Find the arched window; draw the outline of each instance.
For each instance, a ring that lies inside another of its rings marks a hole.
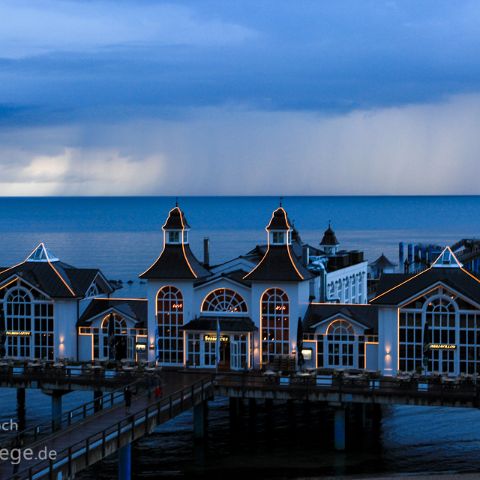
[[[331,367],[341,366],[344,367],[355,367],[355,339],[354,330],[351,324],[344,320],[335,320],[327,327],[327,365]]]
[[[104,334],[108,334],[109,328],[109,324],[113,315],[114,322],[114,335],[127,335],[127,324],[125,318],[122,317],[116,314],[109,314],[103,319],[102,323],[102,327]]]
[[[177,288],[173,286],[165,286],[160,289],[157,295],[157,312],[158,334],[157,343],[158,341],[158,361],[165,364],[183,364],[183,332],[179,329],[183,324],[183,297],[181,291]]]
[[[272,288],[265,291],[261,298],[261,324],[262,346],[262,361],[264,364],[272,361],[276,356],[289,354],[289,300],[287,294],[283,290],[276,288]]]
[[[118,360],[126,359],[133,360],[134,358],[134,336],[130,335],[129,334],[127,322],[125,318],[115,313],[107,314],[102,321],[101,328],[103,339],[103,359]],[[110,328],[110,322],[114,321],[113,336],[111,336]]]
[[[7,293],[6,300],[6,308],[7,330],[16,330],[20,331],[31,330],[32,303],[32,299],[28,291],[20,288],[16,288]]]
[[[31,358],[53,360],[54,356],[53,328],[53,302],[32,289],[28,289],[17,285],[5,293],[3,308],[5,316],[5,328],[7,332],[6,351],[7,356],[15,358]]]
[[[219,312],[242,313],[247,313],[247,305],[243,298],[236,292],[227,288],[219,288],[209,293],[204,300],[201,308],[202,312]]]

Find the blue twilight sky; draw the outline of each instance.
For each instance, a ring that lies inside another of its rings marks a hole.
[[[61,1],[45,0],[1,0],[0,11],[0,195],[165,194],[387,194],[476,194],[480,168],[480,1],[260,0],[186,0],[182,1],[108,0]]]

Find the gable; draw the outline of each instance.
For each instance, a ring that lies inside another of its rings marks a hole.
[[[442,294],[450,297],[455,300],[461,309],[473,309],[480,310],[480,304],[467,297],[454,289],[440,282],[437,283],[437,284],[419,293],[413,297],[404,301],[404,302],[398,306],[403,309],[417,309],[422,308],[425,303],[432,297]]]
[[[246,273],[252,270],[256,263],[249,260],[243,257],[239,257],[234,259],[233,259],[222,264],[217,265],[210,268],[211,272],[215,274],[222,273],[227,273],[238,270],[242,270],[246,272]]]
[[[312,324],[310,327],[311,330],[315,330],[315,333],[320,334],[325,334],[330,324],[338,320],[344,320],[351,324],[355,330],[355,334],[359,335],[363,335],[365,331],[371,327],[369,327],[360,323],[351,317],[342,313],[338,313],[331,316],[321,321],[316,324]]]
[[[462,295],[473,302],[480,304],[480,280],[476,278],[473,274],[460,267],[451,268],[435,268],[431,267],[417,274],[401,277],[396,275],[392,277],[388,274],[384,275],[380,280],[379,290],[382,291],[376,297],[371,300],[371,304],[398,306],[432,288],[441,283],[443,285]],[[386,283],[389,288],[385,288]],[[400,282],[393,285],[391,285],[396,282]]]

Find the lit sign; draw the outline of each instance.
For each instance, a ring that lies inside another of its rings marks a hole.
[[[217,340],[217,336],[215,335],[205,335],[204,337],[204,341],[207,342],[216,342]],[[220,336],[220,342],[227,342],[229,341],[229,337],[227,336]]]
[[[139,351],[146,351],[147,347],[146,344],[142,343],[137,343],[136,346],[136,350]]]
[[[31,336],[31,332],[29,331],[7,331],[4,333],[8,336],[20,336],[24,337]]]
[[[278,311],[282,311],[286,310],[286,305],[279,305],[274,308]]]
[[[305,361],[310,361],[312,358],[312,349],[302,349],[301,352],[303,357]]]
[[[429,348],[432,350],[455,350],[457,346],[454,344],[430,344]]]

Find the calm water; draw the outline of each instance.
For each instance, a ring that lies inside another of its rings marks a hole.
[[[209,440],[204,448],[192,447],[191,418],[186,414],[158,430],[156,434],[140,442],[136,449],[135,473],[138,478],[202,477],[215,478],[247,474],[253,478],[317,478],[323,475],[391,472],[480,471],[480,411],[439,408],[395,407],[384,413],[380,443],[369,437],[344,454],[334,453],[329,442],[331,425],[324,419],[324,413],[313,408],[308,417],[298,408],[292,425],[283,407],[276,408],[271,428],[260,408],[253,429],[246,416],[240,430],[230,431],[227,405],[219,399],[211,410]],[[41,240],[65,262],[81,267],[100,267],[111,279],[134,280],[121,295],[142,295],[144,288],[137,280],[138,275],[156,258],[162,247],[161,226],[175,199],[162,197],[135,198],[0,198],[0,227],[3,247],[0,251],[0,265],[7,266],[22,260]],[[429,241],[446,245],[464,237],[478,237],[480,233],[480,197],[287,197],[283,204],[305,241],[317,245],[330,219],[343,248],[364,249],[367,259],[372,260],[383,252],[398,263],[398,241]],[[192,228],[191,241],[194,252],[200,257],[203,237],[210,237],[212,264],[245,253],[257,243],[265,241],[265,227],[279,199],[270,197],[219,198],[209,197],[190,197],[179,200]],[[47,397],[36,391],[27,391],[27,420],[31,425],[48,417],[50,406]],[[15,416],[15,393],[0,389],[1,420]],[[115,463],[107,460],[101,468],[85,473],[83,478],[115,478]],[[64,397],[65,410],[91,398],[86,393],[73,393]]]

